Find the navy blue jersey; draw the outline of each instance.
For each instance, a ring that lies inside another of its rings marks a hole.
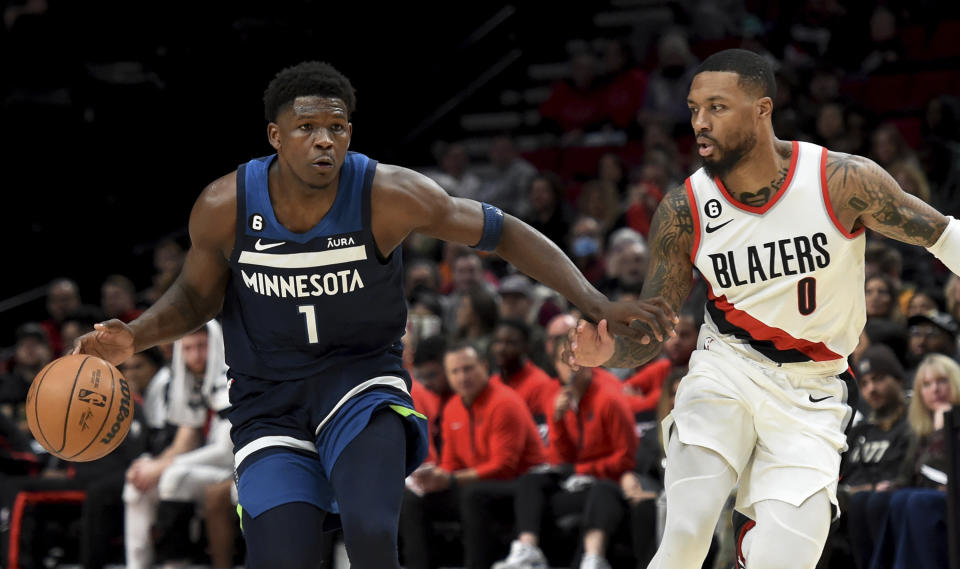
[[[402,263],[400,250],[383,260],[373,239],[371,224],[371,190],[377,162],[361,154],[349,152],[342,167],[335,201],[324,218],[306,233],[295,233],[278,223],[268,193],[268,169],[276,155],[253,160],[237,168],[237,233],[230,261],[231,277],[227,287],[223,313],[226,360],[232,376],[239,374],[273,380],[288,380],[323,374],[333,383],[349,384],[384,374],[406,377],[401,360],[406,311],[402,281]]]

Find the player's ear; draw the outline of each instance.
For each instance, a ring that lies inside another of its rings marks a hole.
[[[763,118],[770,118],[772,114],[773,106],[773,100],[769,97],[762,97],[757,100],[756,106],[758,117]]]
[[[279,127],[276,123],[270,122],[267,127],[267,135],[269,144],[276,150],[279,151],[281,148],[280,138]]]
[[[347,127],[348,137],[348,141],[347,148],[349,148],[350,144],[352,141],[352,137],[353,127],[352,122],[348,122]]]

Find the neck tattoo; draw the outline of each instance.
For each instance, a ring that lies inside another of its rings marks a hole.
[[[755,207],[759,207],[764,205],[778,192],[785,182],[790,168],[782,167],[779,172],[777,177],[767,186],[760,189],[755,192],[739,192],[736,196],[737,200],[749,206]]]

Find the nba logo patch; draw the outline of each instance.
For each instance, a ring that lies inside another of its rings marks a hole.
[[[78,393],[78,399],[83,402],[89,403],[98,407],[104,407],[106,403],[106,399],[105,395],[85,389],[80,389]]]
[[[715,339],[715,338],[711,337],[707,337],[704,342],[704,344],[703,349],[709,351],[711,345]]]

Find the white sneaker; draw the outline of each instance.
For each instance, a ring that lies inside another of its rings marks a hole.
[[[539,547],[522,542],[518,540],[514,540],[511,544],[510,552],[507,558],[492,565],[491,569],[547,569],[548,565],[545,556]]]
[[[582,558],[579,569],[611,569],[609,562],[602,556],[595,554],[585,554]]]

